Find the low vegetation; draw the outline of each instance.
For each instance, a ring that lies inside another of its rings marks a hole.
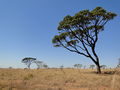
[[[120,70],[118,69],[104,69],[102,70],[102,74],[97,74],[95,73],[95,69],[76,69],[71,68],[67,69],[37,69],[39,70],[35,69],[0,69],[0,90],[120,90]]]

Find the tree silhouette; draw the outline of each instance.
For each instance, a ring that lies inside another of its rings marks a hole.
[[[83,67],[82,66],[82,64],[75,64],[74,67],[79,68]]]
[[[86,65],[84,65],[83,68],[86,69]]]
[[[79,12],[73,16],[67,15],[59,24],[58,28],[59,34],[54,36],[53,40],[52,38],[52,43],[53,43],[55,47],[63,47],[68,50],[84,56],[89,58],[94,62],[97,67],[97,72],[100,73],[101,73],[100,65],[99,60],[99,58],[95,50],[96,44],[98,40],[99,36],[98,35],[100,32],[104,30],[104,27],[107,22],[113,19],[116,15],[116,14],[111,12],[107,12],[106,10],[101,7],[97,7],[91,11],[87,10],[83,10]]]
[[[119,69],[120,65],[120,58],[118,60],[118,64],[117,66]]]
[[[108,66],[105,65],[101,65],[101,68],[104,69]]]
[[[27,65],[28,69],[30,69],[30,65],[35,61],[36,61],[36,58],[29,57],[25,57],[27,58],[22,59],[22,63],[25,63]]]
[[[64,65],[62,65],[61,64],[60,69],[63,69],[64,67]]]
[[[45,68],[48,68],[48,65],[47,64],[43,64],[44,69]]]
[[[95,65],[90,65],[90,68],[93,69],[94,69]]]
[[[33,62],[37,65],[37,69],[39,69],[43,67],[43,61],[34,60],[36,61]]]

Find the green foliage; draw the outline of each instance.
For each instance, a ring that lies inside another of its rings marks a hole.
[[[62,65],[59,67],[62,69],[65,67]]]
[[[108,66],[105,65],[101,65],[101,68],[104,69]]]
[[[43,64],[44,69],[45,68],[48,68],[48,65],[47,64]]]
[[[117,68],[120,68],[120,59],[119,57],[118,62]]]
[[[28,67],[30,70],[30,66],[36,59],[37,58],[27,57],[23,59],[22,58],[22,63],[25,63]]]
[[[75,64],[74,67],[79,68],[83,67],[82,66],[82,64]]]
[[[37,60],[36,58],[27,57],[23,59],[22,58],[22,63],[25,63],[30,70],[30,68],[31,64],[35,63],[37,65],[37,69],[44,68],[42,67],[47,68],[49,66],[43,63],[45,62]]]
[[[37,65],[37,69],[39,69],[43,67],[43,61],[40,61],[36,60],[32,63],[35,63]]]
[[[96,65],[90,65],[90,67],[92,70],[95,66]]]
[[[101,7],[97,7],[91,11],[87,10],[84,10],[77,13],[73,16],[68,15],[64,17],[64,18],[59,24],[58,29],[60,32],[60,34],[55,36],[52,41],[53,44],[56,44],[55,47],[59,47],[62,45],[58,42],[62,41],[60,42],[71,42],[71,40],[74,40],[72,39],[76,40],[76,39],[75,35],[79,36],[79,37],[82,41],[83,37],[85,39],[87,36],[86,35],[88,32],[94,35],[91,35],[91,37],[95,37],[94,36],[95,33],[93,32],[97,31],[97,33],[98,33],[104,29],[104,25],[110,20],[114,18],[116,15],[116,14],[111,12],[107,12],[106,10]],[[65,39],[69,40],[69,41],[65,41]],[[73,44],[75,44],[74,42]]]
[[[77,13],[73,16],[68,15],[64,17],[64,19],[59,23],[58,30],[59,34],[54,36],[54,38],[52,40],[53,45],[56,47],[63,47],[72,52],[76,52],[77,53],[87,57],[91,59],[97,66],[98,71],[99,73],[101,72],[100,70],[99,57],[97,55],[95,50],[96,44],[98,40],[98,36],[100,32],[104,30],[104,27],[108,21],[112,20],[116,16],[118,16],[115,13],[109,12],[104,9],[101,7],[96,7],[96,8],[90,11],[91,10],[83,10]]]

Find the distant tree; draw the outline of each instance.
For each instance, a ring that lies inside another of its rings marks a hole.
[[[108,66],[105,65],[101,65],[101,68],[104,69]]]
[[[82,64],[78,64],[78,68],[82,69],[80,68],[82,68]]]
[[[64,75],[65,73],[65,72],[63,68],[64,68],[64,65],[61,65],[60,68],[63,73]]]
[[[30,69],[30,65],[35,61],[36,61],[36,58],[29,57],[25,57],[27,58],[22,59],[22,63],[25,63],[27,65],[28,69]]]
[[[75,64],[74,67],[79,68],[83,67],[82,66],[82,64]]]
[[[77,66],[77,64],[74,64],[75,69]]]
[[[62,65],[61,64],[60,69],[63,69],[64,67],[64,65]]]
[[[86,69],[86,65],[85,64],[83,68]]]
[[[59,35],[55,35],[52,41],[55,47],[62,47],[70,51],[84,56],[91,59],[97,67],[97,72],[100,73],[101,73],[100,65],[99,60],[99,58],[95,50],[96,44],[99,38],[99,33],[104,30],[104,27],[107,22],[113,19],[116,15],[116,14],[111,12],[107,12],[106,10],[101,7],[96,7],[95,9],[91,11],[87,10],[83,10],[79,12],[73,16],[67,15],[59,24],[58,29]]]
[[[94,69],[95,65],[90,65],[90,68],[93,69]]]
[[[37,65],[37,69],[39,69],[43,67],[43,61],[34,60],[36,61],[33,62]]]
[[[9,68],[10,69],[12,69],[11,65]]]
[[[118,63],[117,67],[120,68],[120,58],[118,59]]]
[[[47,64],[43,64],[44,69],[45,68],[48,68],[48,65]]]

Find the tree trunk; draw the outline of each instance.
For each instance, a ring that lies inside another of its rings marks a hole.
[[[101,68],[99,63],[98,61],[96,65],[97,67],[97,73],[100,74],[101,74]]]
[[[28,69],[30,69],[30,63],[28,66]]]
[[[99,58],[96,58],[96,60],[91,57],[90,58],[95,64],[97,68],[97,73],[100,74],[101,74],[101,68],[99,62]]]

